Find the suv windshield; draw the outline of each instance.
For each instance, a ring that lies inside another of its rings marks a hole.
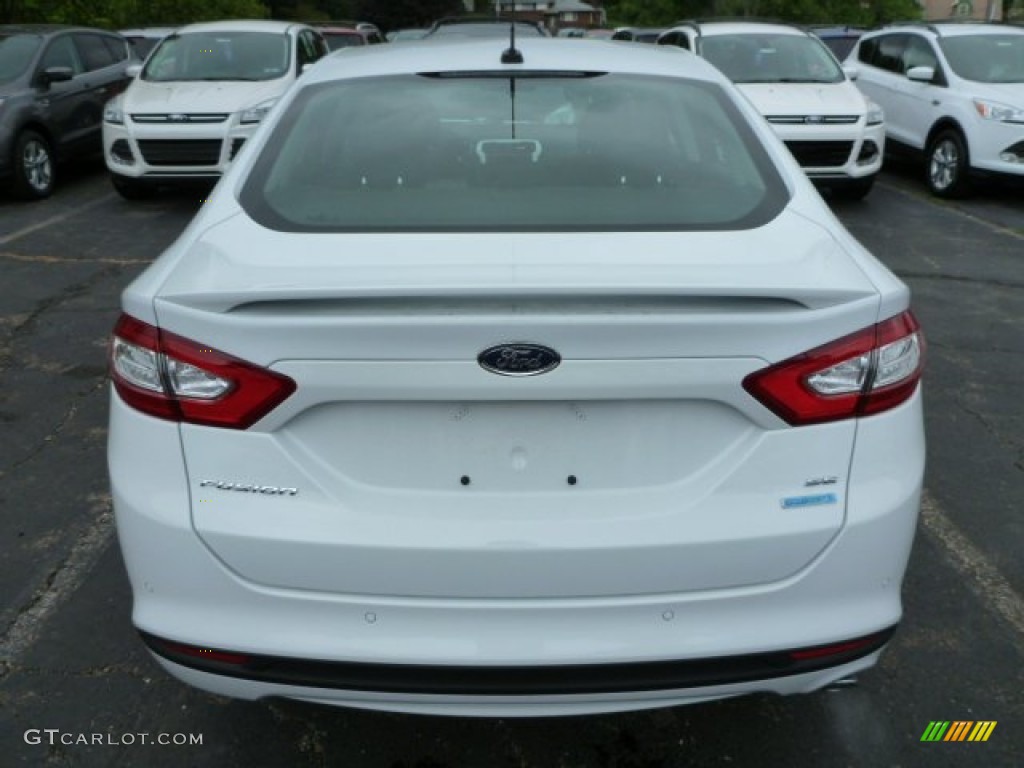
[[[749,33],[745,34],[707,35],[700,38],[700,53],[734,83],[832,83],[844,81],[844,74],[832,55],[819,39],[810,35]]]
[[[941,38],[939,42],[951,68],[959,77],[971,81],[995,83],[1024,83],[1024,34],[987,34],[985,35],[969,35]]]
[[[27,69],[42,41],[38,35],[17,34],[19,35],[0,35],[0,83],[7,83],[16,79]]]
[[[249,215],[265,226],[286,231],[579,231],[729,229],[758,226],[774,217],[786,204],[789,194],[756,136],[719,85],[673,78],[614,75],[522,72],[517,75],[468,73],[353,79],[307,87],[297,96],[274,130],[246,182],[240,198]]]
[[[212,81],[241,80],[263,81],[283,77],[289,70],[289,38],[285,34],[261,32],[204,32],[173,35],[165,39],[149,58],[142,73],[142,79],[155,82],[208,80]]]

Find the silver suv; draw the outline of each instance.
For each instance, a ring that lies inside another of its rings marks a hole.
[[[925,158],[925,180],[935,196],[958,197],[968,192],[971,180],[986,175],[1024,176],[1024,28],[994,23],[962,22],[958,23],[901,24],[864,34],[845,62],[859,67],[858,87],[885,110],[888,149]]]

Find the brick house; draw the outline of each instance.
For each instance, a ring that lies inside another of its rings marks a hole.
[[[592,28],[605,26],[605,14],[599,3],[590,3],[579,0],[544,0],[528,1],[498,0],[498,10],[503,15],[515,14],[518,18],[540,22],[553,32],[565,28]]]
[[[1002,19],[1002,0],[923,0],[923,15],[926,20],[960,17],[980,19]]]

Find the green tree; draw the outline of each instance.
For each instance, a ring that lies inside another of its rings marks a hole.
[[[851,0],[608,0],[605,4],[609,18],[613,24],[667,25],[679,19],[727,16],[766,17],[801,23],[828,23],[866,25],[875,25],[898,19],[920,18],[920,8],[916,0],[866,0],[862,3]]]
[[[355,14],[358,19],[370,21],[376,24],[385,31],[406,27],[421,27],[426,26],[436,19],[445,16],[457,15],[465,11],[461,0],[355,0],[354,5]]]

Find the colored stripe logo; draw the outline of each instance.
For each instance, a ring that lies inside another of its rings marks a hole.
[[[966,741],[979,742],[988,741],[998,721],[931,721],[922,735],[920,741],[933,742],[937,741],[958,742]]]

